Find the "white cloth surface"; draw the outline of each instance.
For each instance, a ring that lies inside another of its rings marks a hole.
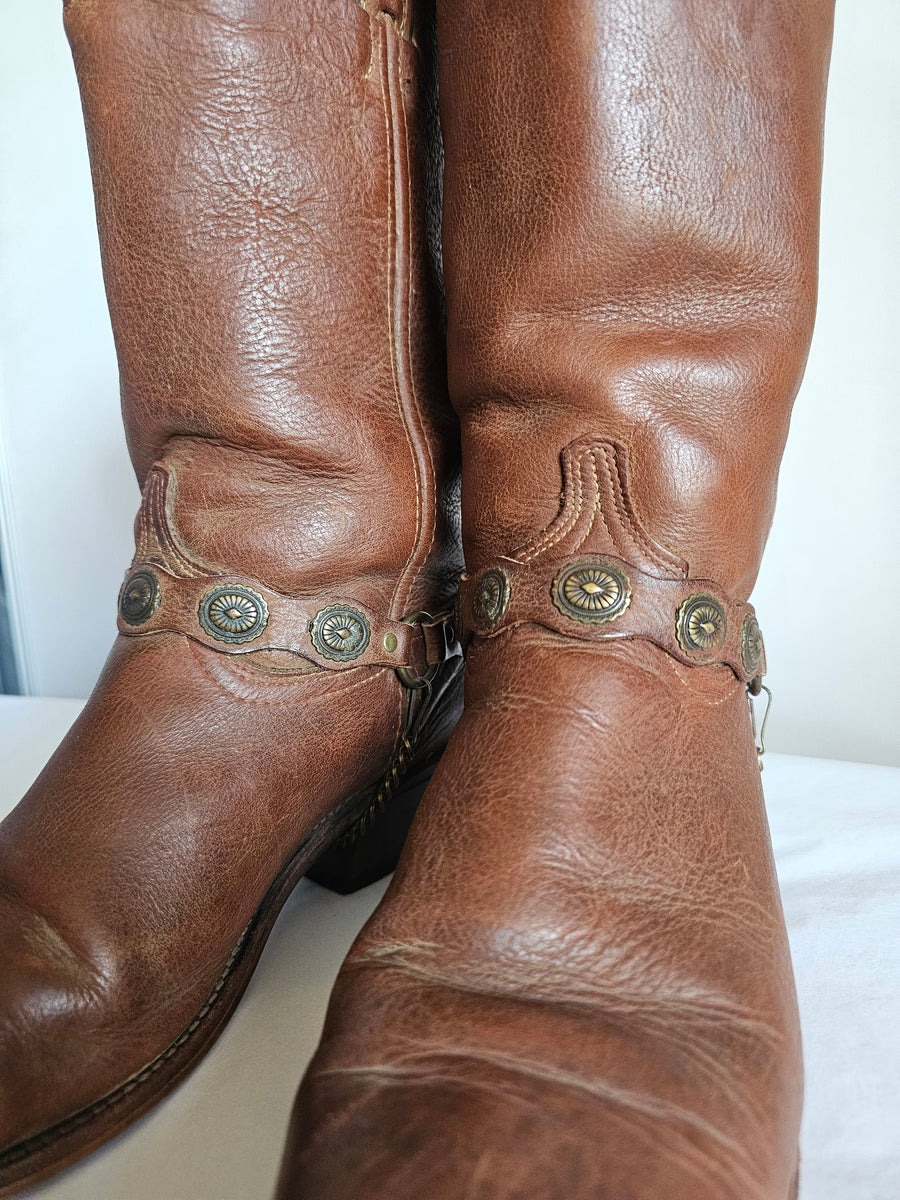
[[[794,958],[804,1030],[807,1080],[801,1200],[900,1200],[900,820],[900,769],[789,756],[769,756],[763,778]],[[383,882],[345,899],[303,880],[282,912],[240,1007],[218,1043],[193,1075],[153,1112],[89,1159],[26,1194],[34,1200],[267,1200],[271,1196],[294,1092],[317,1042],[331,985],[347,948],[384,891]],[[0,817],[13,807],[81,708],[75,701],[0,698]]]

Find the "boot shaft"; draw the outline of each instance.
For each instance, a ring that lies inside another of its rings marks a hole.
[[[745,600],[754,582],[773,511],[777,473],[793,402],[804,367],[814,317],[823,106],[831,32],[832,0],[625,3],[621,0],[580,0],[564,5],[457,0],[439,5],[442,116],[446,154],[444,233],[449,322],[448,351],[451,395],[463,425],[465,540],[469,571],[527,541],[557,516],[561,449],[589,435],[627,448],[635,508],[650,536],[687,563],[691,577],[718,580],[734,600]]]
[[[218,572],[237,571],[285,594],[353,584],[360,600],[395,617],[443,601],[456,567],[445,517],[456,471],[456,426],[445,399],[436,274],[426,249],[422,71],[408,3],[391,14],[346,0],[216,0],[211,4],[158,5],[135,0],[67,0],[66,21],[82,93],[95,187],[104,271],[120,365],[123,415],[139,483],[159,492],[151,467],[160,462],[166,491],[160,541],[173,540],[188,559]],[[144,537],[160,497],[146,498],[138,537]]]

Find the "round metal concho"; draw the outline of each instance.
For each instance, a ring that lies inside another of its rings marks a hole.
[[[198,615],[201,626],[213,639],[230,644],[242,644],[255,639],[262,633],[268,623],[269,615],[267,605],[263,597],[252,588],[236,585],[220,585],[206,593],[199,605]]]
[[[505,572],[497,567],[486,572],[479,581],[472,604],[473,617],[477,626],[481,629],[491,629],[501,621],[508,608],[510,597],[510,584]]]
[[[727,633],[727,621],[725,611],[720,602],[708,594],[700,593],[688,597],[679,607],[676,620],[676,634],[679,644],[688,654],[699,657],[710,657],[724,644]]]
[[[364,614],[348,606],[334,605],[320,610],[310,622],[310,635],[314,648],[324,657],[337,661],[352,661],[361,655],[368,646],[370,638],[370,626]]]
[[[158,607],[161,599],[161,591],[159,579],[153,571],[146,569],[140,569],[129,575],[122,586],[119,596],[119,611],[124,621],[131,626],[138,626],[145,623],[151,617]]]
[[[591,624],[603,624],[614,620],[626,610],[631,600],[632,591],[630,580],[624,571],[614,563],[600,559],[578,561],[566,567],[555,579],[552,586],[552,597],[554,605],[565,615],[579,622]]]
[[[746,616],[743,622],[741,636],[741,654],[744,667],[748,675],[754,676],[762,660],[764,649],[764,644],[760,628],[755,615],[751,613]]]

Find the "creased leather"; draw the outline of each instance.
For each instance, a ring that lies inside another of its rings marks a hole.
[[[184,0],[68,0],[64,11],[84,105],[105,277],[119,362],[128,443],[145,498],[136,527],[136,564],[151,564],[196,612],[196,592],[218,578],[251,582],[271,599],[328,596],[354,603],[398,637],[434,639],[397,625],[412,609],[440,613],[454,595],[460,564],[455,540],[459,435],[446,397],[439,305],[418,197],[426,158],[419,125],[419,52],[409,37],[412,5],[371,13],[350,0]],[[136,1115],[127,1080],[151,1068],[172,1087],[192,1060],[158,1058],[180,1047],[207,1014],[254,913],[287,859],[331,829],[348,798],[377,786],[392,764],[407,712],[407,693],[394,670],[371,658],[339,672],[272,648],[259,653],[191,637],[180,631],[130,629],[118,638],[91,701],[26,797],[0,828],[0,1195],[102,1142]],[[438,686],[416,744],[437,752],[458,712],[458,673],[452,687]],[[47,1129],[65,1119],[75,1131],[66,1141]],[[160,1095],[136,1089],[144,1109]]]
[[[335,986],[321,1043],[298,1094],[277,1192],[279,1200],[422,1200],[786,1200],[796,1194],[802,1071],[796,1000],[743,681],[724,665],[687,666],[646,638],[594,642],[524,622],[469,643],[464,714],[425,796],[388,893],[352,949]],[[464,544],[471,578],[520,549],[599,530],[608,553],[652,577],[711,581],[737,605],[747,602],[771,518],[779,461],[813,323],[824,90],[831,30],[830,0],[689,0],[685,2],[441,0],[438,7],[442,122],[446,155],[444,233],[450,391],[462,424]],[[592,441],[623,448],[632,509],[652,546],[628,538],[602,476],[595,503],[568,529],[566,499],[591,472]],[[565,493],[560,504],[560,455],[573,446]]]

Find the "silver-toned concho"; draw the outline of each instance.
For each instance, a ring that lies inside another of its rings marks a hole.
[[[309,631],[313,646],[322,656],[335,661],[352,661],[361,655],[368,646],[370,638],[370,628],[368,620],[362,612],[348,606],[333,605],[320,610],[310,622]]]
[[[724,608],[718,600],[705,593],[695,593],[687,598],[679,607],[676,619],[676,637],[683,650],[693,657],[709,658],[724,644],[727,634],[727,620]]]
[[[479,581],[472,604],[472,611],[476,626],[483,631],[488,631],[497,626],[504,616],[508,608],[510,599],[510,582],[505,572],[497,567],[486,572]]]
[[[741,651],[742,661],[746,672],[751,677],[755,675],[763,656],[764,650],[764,642],[757,619],[754,614],[750,613],[745,618],[742,626],[741,637]]]
[[[201,600],[198,611],[199,622],[204,630],[214,639],[229,644],[242,644],[253,640],[261,634],[268,624],[269,614],[266,602],[260,594],[249,587],[238,585],[220,585],[209,590]]]
[[[629,607],[632,594],[631,583],[625,571],[615,563],[602,559],[584,559],[568,565],[554,579],[551,592],[554,605],[566,616],[576,621],[589,624],[602,624],[615,620]]]
[[[161,599],[161,587],[157,575],[151,570],[142,568],[128,575],[119,593],[119,611],[123,619],[128,625],[137,626],[144,624],[151,617],[158,607]]]

